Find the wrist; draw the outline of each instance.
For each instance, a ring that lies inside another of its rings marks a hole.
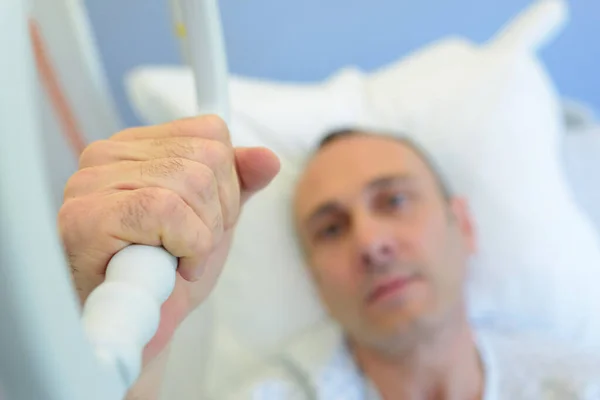
[[[170,352],[170,344],[169,344],[163,348],[161,352],[155,355],[152,359],[145,362],[141,374],[135,383],[130,389],[125,400],[157,400],[159,399]]]

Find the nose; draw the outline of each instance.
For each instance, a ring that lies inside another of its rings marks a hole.
[[[376,272],[392,264],[396,259],[398,255],[398,247],[391,228],[388,224],[371,215],[363,215],[356,219],[354,227],[356,249],[360,258],[360,264],[371,272]]]

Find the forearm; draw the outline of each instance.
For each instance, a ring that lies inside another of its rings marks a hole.
[[[168,360],[170,352],[170,346],[167,346],[160,354],[144,367],[141,375],[129,392],[125,400],[157,400],[159,399]]]
[[[172,294],[161,307],[161,311],[160,324],[156,334],[146,346],[143,353],[143,368],[142,373],[135,384],[131,389],[126,400],[158,400],[163,383],[167,364],[170,354],[171,341],[176,330],[185,317],[185,311],[188,307],[186,300],[185,291],[180,290],[183,284],[183,280],[177,275],[176,287]]]

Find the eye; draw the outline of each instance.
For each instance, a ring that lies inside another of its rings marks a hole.
[[[382,197],[380,205],[385,208],[395,210],[403,207],[407,202],[408,198],[405,194],[399,193],[391,193],[393,194],[388,194]]]
[[[338,237],[343,233],[343,224],[339,223],[332,223],[326,225],[322,228],[318,230],[316,235],[318,239],[330,239]]]

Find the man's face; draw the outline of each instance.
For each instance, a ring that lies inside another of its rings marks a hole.
[[[407,145],[389,138],[359,134],[336,139],[320,150],[310,162],[299,184],[295,200],[295,212],[300,238],[322,299],[332,316],[340,323],[353,339],[377,346],[422,334],[428,329],[434,328],[463,310],[463,285],[468,256],[474,249],[474,239],[465,204],[458,199],[446,200],[432,172],[425,162]]]

